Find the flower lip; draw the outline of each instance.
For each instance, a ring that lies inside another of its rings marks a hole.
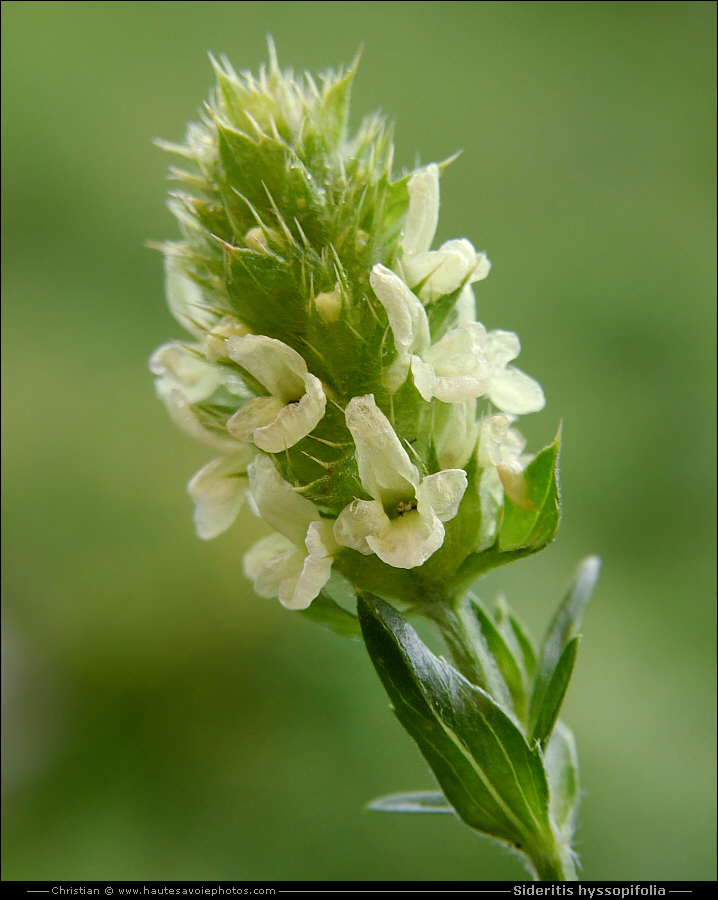
[[[310,433],[323,417],[326,406],[326,397],[320,380],[308,371],[305,361],[295,350],[278,340],[262,335],[249,334],[242,337],[232,336],[227,339],[227,351],[230,358],[244,369],[269,392],[270,397],[258,397],[245,403],[228,421],[227,430],[238,440],[250,442],[269,453],[278,453],[293,446]]]
[[[442,524],[455,516],[468,483],[464,470],[445,470],[422,478],[401,444],[389,421],[376,404],[373,395],[352,398],[346,409],[346,420],[355,442],[357,462],[362,485],[372,497],[371,501],[356,499],[341,512],[335,523],[334,532],[338,544],[350,547],[365,555],[374,553],[384,562],[396,568],[410,569],[422,565],[443,543],[445,531]]]
[[[260,596],[277,597],[283,605],[291,609],[306,609],[319,593],[330,577],[334,554],[337,548],[331,523],[321,519],[312,503],[300,495],[280,475],[271,459],[259,454],[248,467],[249,484],[254,501],[262,518],[279,532],[260,540],[245,556],[245,572],[254,582],[255,589]]]
[[[211,461],[195,474],[188,484],[188,491],[195,504],[194,522],[198,536],[205,540],[212,539],[227,530],[236,518],[243,504],[249,483],[246,469],[256,453],[247,444],[236,444],[234,452]]]

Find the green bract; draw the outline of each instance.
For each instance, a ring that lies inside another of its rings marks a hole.
[[[361,635],[403,726],[413,735],[443,789],[391,796],[373,807],[393,811],[453,811],[470,826],[520,850],[538,878],[575,878],[570,845],[579,786],[573,737],[557,717],[575,662],[580,616],[597,571],[595,562],[585,563],[538,656],[518,620],[501,605],[493,616],[467,591],[482,573],[542,549],[556,534],[559,520],[558,439],[535,456],[527,455],[515,419],[545,406],[541,385],[512,364],[521,351],[518,337],[509,331],[488,331],[477,319],[473,286],[489,275],[490,261],[464,237],[431,249],[439,217],[439,164],[394,177],[390,134],[380,116],[367,118],[353,137],[347,131],[350,90],[355,70],[297,79],[280,70],[270,45],[270,65],[256,77],[216,63],[217,87],[182,145],[160,144],[185,161],[170,173],[180,186],[170,199],[183,239],[164,244],[168,304],[190,338],[161,346],[150,360],[158,393],[177,425],[222,453],[190,480],[197,532],[205,540],[220,535],[248,506],[274,530],[245,554],[245,572],[258,592],[345,634]],[[398,610],[422,613],[439,625],[455,666],[426,649]]]

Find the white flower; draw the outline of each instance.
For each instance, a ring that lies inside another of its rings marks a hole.
[[[394,567],[409,569],[422,565],[443,543],[445,531],[443,524],[455,516],[467,485],[467,474],[461,469],[449,469],[422,478],[401,444],[389,421],[377,406],[372,395],[353,398],[346,407],[346,420],[356,445],[356,456],[362,487],[373,497],[371,501],[356,499],[340,513],[333,529],[338,544],[352,548],[365,555],[374,553],[384,562]]]
[[[494,369],[484,356],[483,347],[486,341],[486,330],[480,323],[472,322],[450,331],[420,355],[412,356],[411,368],[416,388],[425,400],[435,397],[445,403],[463,403],[484,395],[490,388],[494,375]]]
[[[438,224],[440,200],[439,187],[439,167],[434,163],[413,174],[407,184],[409,196],[409,205],[400,244],[404,251],[404,258],[408,259],[429,250]]]
[[[432,432],[438,462],[441,468],[464,468],[476,449],[479,432],[479,424],[476,420],[476,401],[472,400],[463,403],[441,404],[434,404]]]
[[[293,446],[312,431],[324,415],[326,399],[320,380],[308,372],[304,359],[294,350],[281,341],[262,335],[249,334],[243,337],[232,336],[227,339],[227,351],[230,358],[241,366],[269,392],[270,397],[257,397],[245,403],[227,423],[227,430],[238,440],[252,442],[261,449],[271,453],[278,453]]]
[[[403,274],[407,282],[425,303],[430,303],[442,296],[454,293],[459,287],[485,279],[489,273],[491,265],[485,254],[476,252],[472,244],[466,239],[458,239],[446,242],[436,251],[429,251],[415,256],[402,263]]]
[[[484,395],[491,385],[494,370],[484,357],[483,346],[487,340],[486,331],[480,323],[469,323],[447,333],[442,339],[432,346],[427,315],[422,304],[400,277],[382,265],[375,265],[370,276],[372,288],[385,309],[394,338],[397,356],[385,374],[387,386],[393,393],[404,383],[410,367],[418,391],[426,401],[434,397],[448,403],[464,402]]]
[[[484,253],[477,254],[472,244],[466,239],[452,240],[443,244],[438,251],[429,251],[438,224],[439,204],[439,169],[436,164],[432,164],[412,175],[408,182],[409,205],[401,243],[404,253],[399,265],[401,273],[407,283],[425,303],[431,303],[439,297],[452,293],[460,287],[486,278],[490,270],[490,263]]]
[[[212,364],[205,359],[199,346],[194,346],[178,342],[172,342],[160,346],[150,359],[150,369],[157,377],[155,385],[158,396],[163,399],[173,391],[180,391],[188,403],[192,404],[204,401],[223,385],[225,378],[221,368]]]
[[[376,264],[370,275],[370,283],[377,297],[384,307],[393,335],[397,355],[386,373],[386,382],[389,390],[394,393],[406,380],[413,354],[425,352],[429,348],[431,340],[428,319],[421,303],[400,277],[381,264]]]
[[[541,386],[532,378],[517,368],[506,364],[518,356],[520,352],[520,342],[518,336],[512,332],[497,330],[488,333],[481,347],[484,357],[494,370],[494,375],[486,395],[490,402],[503,412],[512,415],[520,415],[540,411],[545,405],[545,398]]]
[[[206,540],[211,539],[227,530],[236,518],[244,502],[249,485],[247,467],[257,453],[253,447],[233,442],[236,450],[226,456],[213,460],[198,471],[188,484],[188,491],[195,504],[194,521],[198,537]]]
[[[253,580],[256,593],[263,597],[277,597],[284,606],[291,609],[306,609],[319,593],[330,577],[333,558],[337,548],[332,529],[332,523],[322,519],[311,502],[297,493],[280,475],[271,459],[259,454],[248,468],[250,487],[253,499],[262,518],[279,532],[262,539],[245,554],[244,567],[246,575]]]
[[[164,402],[171,417],[177,425],[192,436],[220,450],[231,451],[236,449],[237,443],[231,437],[214,432],[201,423],[191,406],[206,400],[221,389],[225,388],[236,398],[238,404],[246,399],[247,391],[240,379],[219,366],[213,365],[204,358],[199,347],[174,342],[163,345],[155,351],[150,360],[150,370],[156,375],[155,386],[157,394]]]
[[[527,442],[519,431],[510,427],[509,417],[502,415],[494,415],[481,420],[478,448],[478,460],[482,470],[479,488],[482,511],[482,536],[479,549],[483,549],[493,542],[499,513],[506,494],[515,505],[531,509],[532,505],[523,472],[533,457],[522,452]]]

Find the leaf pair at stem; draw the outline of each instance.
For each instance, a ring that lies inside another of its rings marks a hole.
[[[453,812],[467,825],[518,850],[537,880],[577,880],[571,842],[579,793],[575,745],[570,730],[557,719],[574,666],[582,616],[599,572],[599,559],[590,556],[581,566],[545,637],[540,654],[536,654],[530,640],[514,616],[503,606],[494,621],[474,597],[466,598],[452,626],[437,618],[458,668],[433,654],[402,615],[380,598],[366,593],[359,597],[358,610],[365,645],[400,722],[416,742],[437,779],[442,793],[397,794],[374,802],[372,809],[409,812]]]

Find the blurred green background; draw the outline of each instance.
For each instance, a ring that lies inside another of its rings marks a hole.
[[[253,594],[241,571],[241,556],[262,527],[250,516],[210,544],[195,539],[185,482],[212,454],[175,430],[154,394],[146,360],[157,345],[182,333],[164,305],[161,259],[143,244],[178,234],[165,204],[167,158],[150,140],[182,138],[214,79],[205,52],[226,53],[237,68],[258,69],[271,31],[283,64],[315,71],[349,62],[364,47],[354,95],[353,123],[379,106],[396,121],[397,165],[409,167],[465,151],[443,176],[439,240],[466,235],[493,260],[492,276],[478,287],[479,315],[487,326],[517,330],[523,342],[522,367],[541,381],[548,397],[547,411],[524,421],[534,451],[548,441],[563,418],[563,525],[557,542],[543,554],[487,578],[481,593],[490,601],[501,588],[535,632],[544,627],[575,563],[594,552],[605,560],[565,713],[578,738],[585,792],[578,839],[585,879],[714,879],[713,292],[714,6],[712,2],[465,2],[3,2],[4,665],[4,879],[474,880],[524,878],[521,864],[447,817],[393,817],[361,812],[364,802],[385,792],[432,787],[427,768],[392,716],[364,650]]]

